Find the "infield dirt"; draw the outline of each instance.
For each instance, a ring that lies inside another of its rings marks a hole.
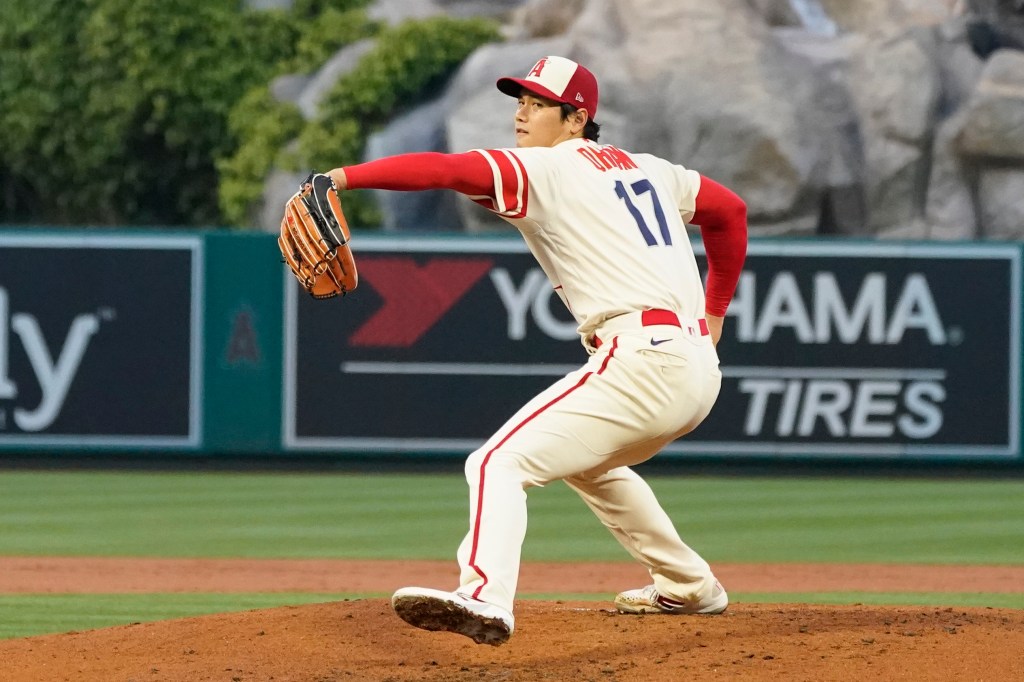
[[[1024,680],[1024,610],[982,608],[774,605],[735,602],[720,616],[627,616],[614,613],[607,602],[522,600],[517,604],[516,634],[502,647],[479,646],[456,634],[419,631],[395,617],[386,599],[376,598],[233,613],[0,641],[0,678],[6,682],[280,681],[533,680],[615,681],[734,680]],[[443,562],[240,561],[1,558],[0,592],[387,591],[407,583],[446,588],[454,567]],[[715,570],[732,592],[845,590],[872,591],[1021,592],[1024,588],[1024,567],[722,565]],[[526,564],[521,587],[527,592],[610,591],[641,585],[643,571],[629,564]],[[262,584],[276,575],[273,587]]]

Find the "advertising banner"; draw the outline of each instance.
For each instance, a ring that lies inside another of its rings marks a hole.
[[[197,447],[200,443],[202,255],[201,237],[72,236],[0,234],[0,447],[64,446],[69,447]]]
[[[714,411],[696,431],[665,449],[677,455],[909,457],[1015,457],[1019,443],[1020,305],[1020,255],[1018,246],[767,241],[752,243],[720,347],[724,385]],[[360,241],[360,288],[347,298],[315,302],[293,286],[286,286],[284,436],[285,448],[346,451],[465,452],[472,451],[533,395],[586,360],[574,323],[521,241],[495,238],[401,239],[382,237]]]

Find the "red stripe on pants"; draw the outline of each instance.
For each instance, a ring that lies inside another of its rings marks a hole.
[[[479,575],[483,582],[471,595],[474,599],[478,599],[481,591],[488,581],[486,574],[476,565],[476,557],[479,544],[480,530],[485,486],[486,468],[493,453],[503,445],[520,429],[544,411],[561,400],[584,384],[591,375],[604,373],[617,347],[617,336],[613,341],[610,349],[600,368],[595,372],[588,372],[573,386],[535,411],[518,424],[486,454],[480,466],[479,485],[476,515],[474,521],[474,529],[472,547],[468,563],[471,568]]]

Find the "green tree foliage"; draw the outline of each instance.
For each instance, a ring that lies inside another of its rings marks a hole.
[[[0,91],[5,104],[0,115],[5,163],[19,190],[13,206],[5,203],[6,213],[43,222],[109,223],[211,223],[217,221],[215,157],[229,149],[225,118],[231,106],[252,85],[267,79],[281,54],[295,44],[294,28],[282,13],[238,13],[237,0],[10,0],[0,4]]]
[[[297,169],[301,164],[294,152],[294,145],[288,145],[301,133],[304,123],[297,105],[274,100],[266,83],[255,88],[234,105],[228,119],[228,129],[235,146],[230,154],[220,156],[217,163],[219,174],[219,204],[223,220],[229,225],[246,226],[254,221],[253,212],[263,194],[265,178],[274,167]],[[295,54],[281,61],[275,71],[282,73],[306,74],[322,66],[336,51],[349,44],[373,35],[378,31],[378,25],[368,19],[361,9],[346,8],[340,0],[331,3],[306,0],[297,4],[292,13],[302,32],[296,43]],[[306,19],[310,13],[322,12],[315,20]]]
[[[365,12],[359,9],[343,10],[327,7],[314,24],[307,24],[305,33],[300,38],[297,45],[297,52],[293,59],[282,69],[291,72],[304,73],[319,67],[341,48],[358,40],[372,36],[378,31],[378,25],[367,18]]]
[[[75,212],[73,197],[76,193],[62,188],[79,182],[84,168],[82,152],[92,144],[87,130],[80,124],[81,88],[77,83],[78,71],[74,66],[78,60],[80,29],[89,13],[82,3],[47,0],[5,0],[0,6],[0,177],[3,181],[3,192],[0,196],[0,216],[7,220],[35,215],[34,205],[43,189],[48,191],[53,200],[51,220],[67,221]]]
[[[287,155],[287,143],[299,134],[304,124],[301,113],[295,105],[275,101],[266,85],[253,89],[236,104],[229,118],[229,128],[233,137],[243,141],[237,148],[234,154],[219,161],[218,166],[220,180],[219,193],[223,219],[229,224],[243,226],[251,221],[247,211],[257,203],[263,192],[263,180],[274,165],[285,167],[298,167],[298,162]]]
[[[123,196],[138,196],[138,206],[129,206],[128,221],[155,222],[166,216],[174,222],[212,223],[217,219],[216,201],[210,189],[218,184],[212,160],[228,150],[226,119],[230,107],[252,84],[267,79],[280,53],[295,42],[284,17],[255,13],[241,17],[231,10],[237,4],[232,0],[177,0],[173,4],[156,0],[104,0],[84,26],[88,42],[84,49],[85,107],[90,129],[99,131],[104,142],[94,162],[112,180],[99,197],[115,211]]]
[[[293,105],[272,100],[267,86],[273,77],[285,73],[312,73],[340,47],[381,32],[361,10],[369,0],[296,0],[291,11],[245,11],[236,0],[2,0],[0,12],[0,221],[59,224],[244,225],[270,168],[357,161],[367,134],[394,112],[437,86],[475,46],[498,35],[491,25],[445,19],[410,24],[382,33],[373,54],[330,97],[321,120],[305,123]]]
[[[237,153],[222,163],[221,209],[223,214],[232,224],[243,225],[250,221],[263,190],[263,181],[273,166],[292,171],[312,168],[323,170],[359,162],[369,134],[381,127],[395,115],[437,93],[459,64],[476,48],[499,37],[497,28],[492,22],[476,19],[464,20],[437,16],[429,20],[407,22],[379,33],[375,45],[348,74],[341,77],[321,102],[318,118],[306,123],[298,137],[298,147],[281,145],[291,138],[283,135],[280,123],[290,105],[262,99],[259,107],[244,101],[231,119],[239,124],[231,129],[240,141]],[[379,215],[370,197],[354,191],[343,198],[346,214],[352,226],[371,227],[379,224]]]

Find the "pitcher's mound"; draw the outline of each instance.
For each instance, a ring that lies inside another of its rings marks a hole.
[[[384,598],[250,611],[0,642],[0,679],[16,682],[69,680],[74,682],[147,681],[163,680],[244,682],[253,681],[556,680],[586,681],[757,680],[997,680],[1024,679],[1024,611],[1004,609],[734,604],[720,616],[628,616],[614,613],[602,603],[521,601],[517,606],[516,632],[509,643],[501,647],[481,646],[459,635],[415,630],[397,618]]]

